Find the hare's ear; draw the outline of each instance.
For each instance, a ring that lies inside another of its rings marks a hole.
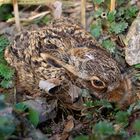
[[[80,78],[84,80],[90,80],[91,78],[92,77],[88,77],[88,76],[84,74],[84,75],[80,72],[76,70],[74,66],[68,64],[60,60],[54,56],[47,53],[41,53],[40,55],[43,59],[44,60],[49,61],[53,61],[53,62],[67,70],[67,71],[71,73],[75,76]]]
[[[44,59],[42,60],[50,61],[60,66],[61,67],[62,67],[70,72],[75,75],[77,75],[77,73],[74,68],[74,67],[60,60],[54,56],[47,53],[41,53],[40,56]]]

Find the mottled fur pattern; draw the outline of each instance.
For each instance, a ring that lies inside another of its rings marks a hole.
[[[105,98],[108,92],[112,91],[120,85],[121,77],[121,73],[117,63],[106,51],[102,49],[96,40],[87,32],[81,27],[79,25],[68,19],[62,19],[53,21],[49,26],[39,29],[40,30],[22,32],[22,33],[16,36],[14,42],[6,49],[5,53],[5,57],[8,63],[16,69],[19,80],[19,84],[23,86],[26,90],[31,91],[37,89],[40,80],[47,80],[53,78],[60,78],[62,81],[62,83],[67,83],[63,81],[73,80],[79,86],[90,89],[97,97],[101,98]],[[97,86],[91,81],[95,79]],[[50,56],[53,58],[45,57],[45,56]]]

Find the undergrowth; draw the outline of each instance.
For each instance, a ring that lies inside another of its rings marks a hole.
[[[11,82],[14,72],[14,70],[10,68],[7,64],[7,63],[4,58],[4,52],[5,46],[6,48],[9,44],[9,42],[7,38],[3,36],[0,36],[0,86],[4,88],[9,88],[11,86],[12,80]]]
[[[130,0],[117,0],[116,3],[116,10],[112,11],[109,10],[110,2],[110,0],[92,0],[93,4],[97,6],[98,7],[97,9],[92,16],[93,18],[93,23],[91,24],[90,31],[93,36],[100,41],[100,42],[104,48],[105,48],[112,53],[115,53],[117,42],[116,41],[118,37],[123,41],[124,41],[123,35],[127,32],[130,25],[137,15],[138,11],[138,7],[136,5],[132,5],[130,4]]]
[[[123,139],[132,140],[139,140],[140,138],[140,120],[132,117],[135,117],[132,115],[140,109],[140,101],[137,102],[129,106],[129,108],[125,110],[121,110],[117,107],[115,107],[107,101],[105,100],[102,100],[98,101],[94,101],[86,102],[85,106],[86,106],[91,109],[88,111],[87,112],[86,117],[93,123],[89,124],[91,125],[92,133],[89,135],[82,136],[84,135],[79,136],[73,140],[111,140],[109,139],[118,140],[125,140]],[[133,118],[134,120],[132,121],[131,119]],[[131,130],[131,135],[130,133]],[[131,129],[130,127],[131,125]]]

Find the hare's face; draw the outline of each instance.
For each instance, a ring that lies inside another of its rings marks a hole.
[[[93,47],[94,48],[90,48],[84,47],[86,48],[75,48],[73,49],[69,52],[71,57],[70,58],[70,63],[74,68],[77,73],[79,78],[82,79],[81,82],[83,81],[83,86],[84,86],[92,90],[94,95],[94,90],[96,95],[96,96],[100,98],[104,98],[105,95],[102,93],[106,93],[111,91],[115,89],[119,86],[122,79],[121,77],[121,73],[117,63],[114,59],[112,59],[110,55],[103,50],[99,48]]]

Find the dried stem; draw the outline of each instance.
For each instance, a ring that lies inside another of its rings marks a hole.
[[[25,5],[43,5],[51,3],[53,3],[57,0],[18,0],[18,4]],[[3,4],[7,4],[12,3],[12,0],[0,0],[0,5]],[[68,4],[72,3],[74,3],[70,1],[60,0],[65,3],[70,3]]]
[[[45,11],[47,12],[42,12],[33,16],[32,16],[28,18],[20,18],[20,22],[24,24],[26,23],[26,24],[31,22],[31,21],[35,20],[39,18],[41,18],[50,13],[49,11]],[[15,18],[9,18],[11,19],[7,20],[7,23],[13,23],[15,20]]]
[[[110,7],[110,11],[114,11],[115,9],[115,0],[111,0]]]
[[[86,0],[81,0],[81,24],[82,24],[85,29],[86,27]]]
[[[21,31],[20,21],[19,16],[18,5],[17,0],[13,0],[13,6],[14,10],[15,20],[16,26],[18,31]]]

